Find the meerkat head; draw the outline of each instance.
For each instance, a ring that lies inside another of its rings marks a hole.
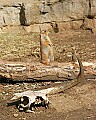
[[[42,29],[41,34],[46,35],[48,36],[49,32],[48,30],[43,30]]]

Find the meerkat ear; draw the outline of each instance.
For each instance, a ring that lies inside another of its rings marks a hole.
[[[47,35],[50,33],[48,32],[50,31],[46,30]]]
[[[47,35],[48,34],[51,32],[47,31]]]

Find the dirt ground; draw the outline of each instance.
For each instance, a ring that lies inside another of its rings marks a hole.
[[[19,92],[31,89],[34,89],[35,87],[42,88],[43,84],[44,83],[23,83],[18,83],[18,82],[14,84],[10,83],[1,83],[0,86],[0,120],[96,120],[96,74],[93,74],[95,75],[89,73],[83,83],[82,83],[75,87],[68,90],[63,93],[61,93],[53,95],[48,96],[49,100],[50,100],[50,104],[48,109],[41,107],[37,109],[39,110],[35,110],[35,113],[31,113],[19,112],[17,108],[14,106],[7,106],[7,103],[11,101],[10,100],[15,92]],[[80,57],[82,61],[84,61],[96,63],[96,35],[92,33],[90,32],[92,31],[76,30],[69,30],[67,31],[61,31],[58,33],[50,32],[50,34],[49,35],[54,45],[54,49],[55,61],[60,62],[67,62],[71,61],[71,58],[67,56],[69,56],[71,51],[71,47],[74,46],[76,49],[77,53]],[[15,30],[15,34],[11,28],[11,33],[6,30],[5,32],[1,33],[0,38],[1,36],[0,45],[0,59],[5,61],[12,61],[12,62],[16,61],[27,62],[31,63],[33,61],[40,62],[39,45],[39,34],[37,33],[30,33],[28,34],[24,32],[19,28],[17,29],[21,31],[18,34]],[[96,71],[96,68],[93,69]],[[48,84],[50,83],[45,83]]]

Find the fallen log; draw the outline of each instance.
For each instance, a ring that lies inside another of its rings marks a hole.
[[[50,79],[53,80],[51,79],[60,80],[69,79],[73,79],[75,76],[73,72],[73,67],[75,67],[71,64],[73,63],[59,63],[57,62],[49,66],[44,65],[41,63],[34,62],[30,64],[26,63],[28,64],[21,63],[21,64],[16,63],[12,63],[0,64],[0,75],[5,76],[3,77],[9,78],[16,81],[17,79],[17,81],[24,80],[50,80]]]

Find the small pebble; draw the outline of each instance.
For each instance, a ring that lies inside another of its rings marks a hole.
[[[18,114],[15,114],[12,116],[17,117],[18,117]]]

